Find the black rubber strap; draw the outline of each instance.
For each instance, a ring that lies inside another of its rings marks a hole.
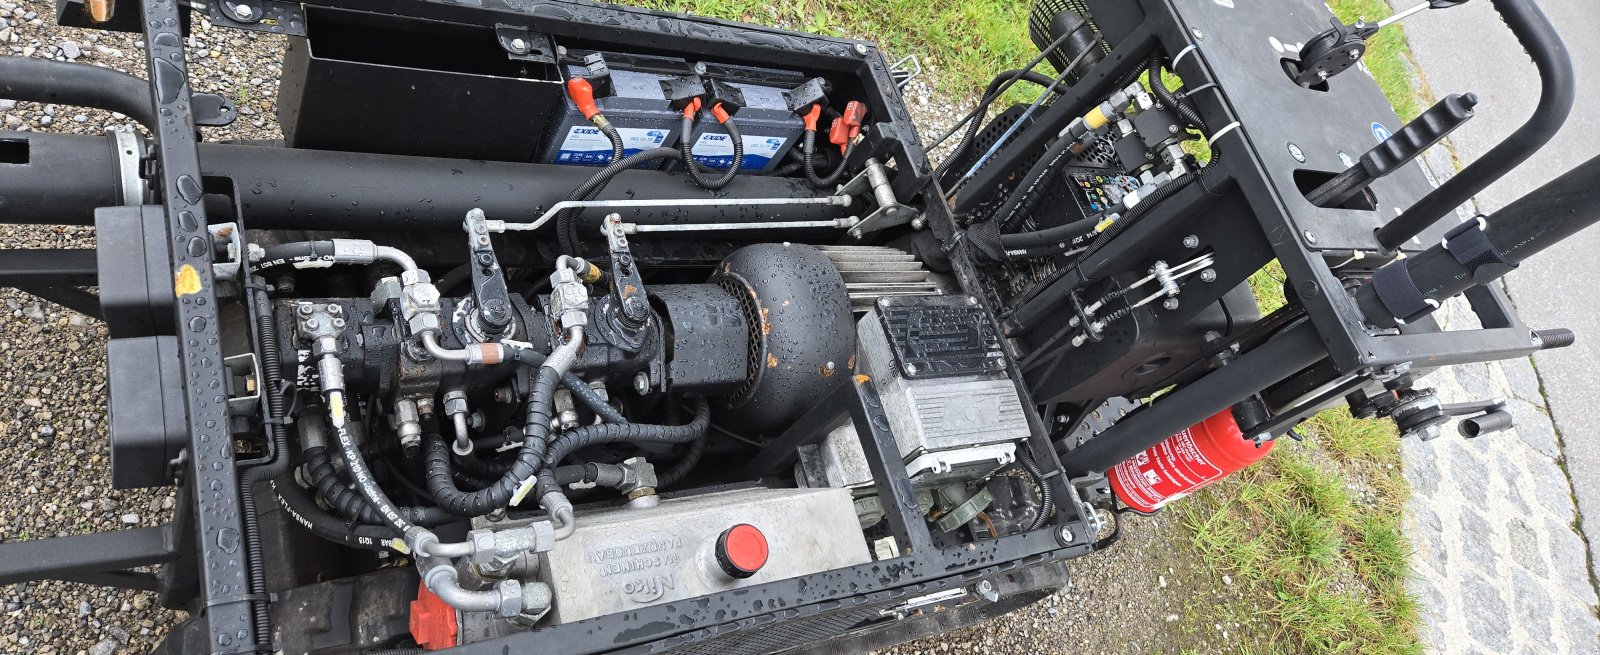
[[[1384,306],[1399,323],[1404,324],[1417,320],[1429,314],[1438,307],[1437,303],[1426,298],[1413,280],[1404,259],[1398,259],[1376,270],[1373,274],[1371,282],[1379,299]]]
[[[1475,220],[1462,223],[1446,233],[1442,242],[1443,246],[1468,273],[1474,282],[1481,284],[1495,279],[1516,268],[1518,264],[1510,261],[1491,243],[1482,229],[1485,223],[1484,217],[1480,215]]]

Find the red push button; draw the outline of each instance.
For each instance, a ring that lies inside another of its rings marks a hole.
[[[760,570],[767,562],[769,554],[768,544],[763,533],[753,525],[745,524],[738,524],[725,531],[719,536],[715,551],[717,562],[724,572],[735,578],[748,578]]]

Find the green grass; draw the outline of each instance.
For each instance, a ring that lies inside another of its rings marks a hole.
[[[1368,42],[1369,49],[1362,59],[1401,120],[1410,121],[1421,112],[1421,101],[1412,85],[1411,55],[1406,44],[1402,25],[1396,24],[1382,30]],[[1330,0],[1329,5],[1335,15],[1347,23],[1363,17],[1370,22],[1389,16],[1392,12],[1384,0]]]
[[[970,94],[979,90],[998,72],[1025,64],[1039,53],[1026,34],[1029,3],[1010,0],[865,0],[861,1],[809,0],[788,3],[746,0],[652,0],[630,4],[763,24],[775,24],[820,34],[847,35],[876,41],[894,59],[907,54],[917,54],[944,90]]]

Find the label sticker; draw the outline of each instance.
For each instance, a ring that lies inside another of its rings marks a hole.
[[[594,126],[580,125],[571,127],[556,156],[555,163],[600,166],[610,163],[612,156],[612,145],[607,136]],[[644,150],[662,146],[667,138],[667,130],[636,128],[616,128],[623,141],[625,157]]]
[[[764,170],[776,158],[788,139],[780,137],[744,135],[741,140],[743,144],[742,169],[755,171]],[[732,165],[733,155],[732,142],[727,134],[706,133],[701,136],[692,149],[693,158],[708,168],[717,169],[726,169]]]

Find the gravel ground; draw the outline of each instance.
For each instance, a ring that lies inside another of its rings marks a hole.
[[[0,426],[0,442],[25,456],[0,460],[0,540],[20,540],[161,524],[169,520],[174,499],[169,491],[121,491],[110,489],[105,432],[104,330],[97,322],[8,288],[0,291],[0,371],[0,413],[11,418]],[[1240,597],[1225,581],[1205,578],[1177,540],[1170,518],[1130,520],[1123,542],[1106,554],[1078,560],[1070,587],[1032,608],[970,629],[905,645],[894,653],[1056,652],[1131,653],[1225,650],[1227,642],[1248,641],[1257,628],[1210,621]],[[154,595],[50,582],[1,588],[0,653],[108,655],[149,651],[183,614],[158,608]],[[214,28],[197,16],[188,52],[196,88],[238,101],[241,119],[229,128],[206,132],[210,140],[281,138],[273,116],[283,38]],[[15,55],[72,60],[144,75],[142,46],[137,36],[99,33],[54,26],[52,2],[0,0],[0,45]],[[5,129],[98,134],[111,127],[135,129],[131,121],[120,115],[69,107],[0,101],[0,117]],[[0,248],[89,248],[94,246],[92,229],[0,225]],[[938,96],[926,79],[913,82],[905,93],[910,107],[931,139],[971,105]]]

